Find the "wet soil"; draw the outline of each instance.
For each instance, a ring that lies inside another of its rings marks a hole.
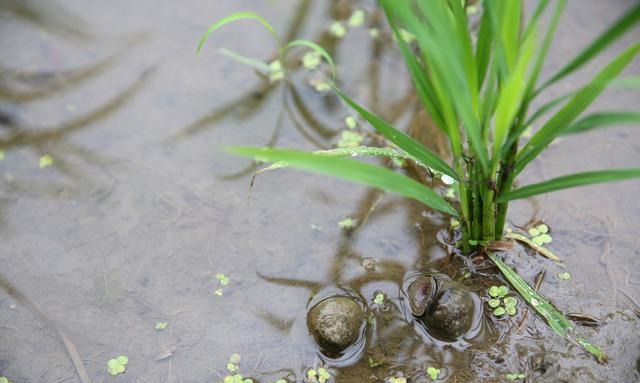
[[[266,17],[286,40],[298,37],[319,41],[333,53],[344,90],[401,128],[414,132],[429,125],[417,108],[399,52],[383,40],[372,40],[366,28],[352,29],[343,40],[330,39],[325,32],[332,19],[348,17],[354,5],[373,11],[374,2],[288,0],[268,1],[130,1],[90,2],[71,0],[51,2],[0,0],[0,147],[4,155],[0,167],[0,373],[15,382],[81,382],[71,357],[81,361],[93,382],[221,382],[230,354],[241,354],[240,372],[261,382],[283,378],[302,382],[307,369],[324,363],[306,327],[307,302],[327,285],[342,285],[359,293],[370,305],[373,316],[363,356],[329,369],[337,382],[379,382],[401,374],[414,382],[427,381],[426,366],[439,367],[442,382],[502,382],[508,373],[522,372],[530,382],[634,382],[640,379],[637,360],[640,354],[640,273],[638,231],[640,182],[628,182],[564,191],[513,204],[509,216],[512,226],[543,219],[552,229],[553,248],[563,259],[562,267],[517,246],[507,261],[529,282],[546,269],[540,289],[564,312],[585,313],[601,320],[599,327],[580,327],[581,333],[608,352],[611,361],[604,367],[580,349],[555,335],[534,313],[520,304],[517,316],[499,320],[487,314],[473,338],[453,344],[430,339],[405,320],[399,290],[405,276],[414,271],[444,273],[485,299],[488,285],[504,283],[489,262],[461,258],[451,252],[447,218],[400,198],[326,177],[286,170],[259,175],[249,201],[246,188],[256,167],[249,161],[226,154],[219,146],[237,144],[286,146],[311,149],[332,147],[337,141],[348,111],[332,96],[320,96],[309,86],[304,71],[296,71],[288,84],[268,84],[253,71],[221,55],[216,48],[224,47],[267,61],[276,51],[269,35],[258,23],[244,22],[221,29],[198,58],[193,51],[202,32],[213,22],[234,11],[252,10]],[[638,166],[640,155],[640,129],[626,125],[554,143],[521,177],[521,184],[581,170]],[[634,4],[634,0],[570,1],[544,73],[552,73]],[[548,100],[582,84],[622,47],[639,40],[637,28],[580,73],[561,82],[544,97]],[[638,108],[638,94],[612,88],[592,109],[611,110]],[[106,362],[121,354],[129,357],[125,376],[109,377]],[[337,223],[348,215],[359,222],[357,230],[341,230]],[[379,290],[388,296],[388,304],[378,308],[371,300]],[[420,137],[437,149],[443,145],[433,133]],[[53,158],[52,166],[39,168],[42,155]],[[640,63],[635,62],[625,74],[638,75]],[[216,274],[228,276],[230,283],[221,286]],[[566,270],[572,274],[568,282],[556,276]],[[155,330],[157,322],[167,322],[166,330]]]

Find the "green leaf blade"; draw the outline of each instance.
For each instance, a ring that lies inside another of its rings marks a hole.
[[[592,184],[636,178],[640,178],[640,168],[630,168],[626,169],[616,169],[578,173],[555,178],[550,180],[526,186],[513,190],[502,195],[497,198],[497,202],[505,202],[529,197],[540,194],[563,189]]]
[[[640,112],[621,111],[619,112],[604,112],[592,114],[581,119],[568,127],[561,132],[561,135],[581,133],[594,129],[619,125],[624,124],[640,124]]]
[[[297,150],[248,147],[230,147],[229,151],[235,154],[275,162],[281,161],[293,167],[312,172],[328,175],[385,190],[416,200],[434,209],[458,217],[457,211],[438,194],[415,180],[401,174],[382,167],[358,161],[335,157],[319,156],[315,154]]]
[[[637,5],[627,12],[589,45],[583,50],[572,60],[565,66],[561,69],[547,81],[535,92],[538,93],[545,88],[571,73],[584,65],[624,34],[628,30],[640,21],[640,5]]]
[[[334,87],[334,90],[339,97],[355,110],[379,132],[386,138],[428,166],[438,171],[448,175],[457,180],[458,176],[452,168],[438,156],[423,145],[404,133],[394,128],[384,120],[365,109],[344,93],[338,89]]]
[[[614,59],[603,69],[598,74],[589,85],[582,88],[552,117],[545,124],[529,141],[521,150],[517,158],[515,166],[516,173],[521,172],[524,167],[548,146],[561,132],[564,128],[572,123],[602,92],[607,86],[634,58],[640,51],[640,42],[628,48]]]
[[[579,345],[585,350],[595,356],[599,363],[606,363],[609,357],[598,347],[589,342],[579,334],[576,333],[574,325],[556,308],[551,304],[549,300],[536,291],[513,270],[508,266],[499,258],[495,254],[488,252],[489,259],[490,258],[513,287],[535,311],[545,319],[550,328],[554,330],[557,334]]]
[[[196,51],[198,53],[200,52],[203,45],[211,34],[221,27],[232,22],[240,20],[252,19],[257,21],[267,28],[267,29],[272,35],[280,47],[279,38],[273,27],[263,18],[255,13],[249,12],[238,12],[229,15],[223,18],[208,28],[201,38],[198,44]]]

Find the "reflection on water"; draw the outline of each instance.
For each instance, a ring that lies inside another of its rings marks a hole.
[[[513,322],[491,318],[474,341],[457,348],[443,342],[433,342],[408,322],[400,289],[409,271],[442,273],[461,283],[484,301],[487,287],[500,282],[492,265],[481,259],[466,259],[455,253],[448,218],[414,203],[375,190],[287,170],[262,175],[248,207],[244,192],[258,165],[222,155],[211,147],[233,143],[325,149],[336,144],[348,111],[334,95],[317,93],[308,83],[308,73],[299,65],[303,51],[293,50],[287,58],[288,77],[274,84],[214,53],[217,47],[234,48],[242,40],[242,52],[269,58],[263,30],[240,25],[226,27],[198,59],[193,51],[200,35],[211,22],[237,10],[253,10],[266,16],[287,40],[306,37],[324,46],[337,61],[340,85],[354,97],[443,156],[449,155],[446,140],[420,108],[375,1],[326,1],[296,0],[223,2],[113,1],[107,6],[74,0],[47,2],[0,0],[0,146],[5,158],[0,163],[0,269],[13,288],[0,294],[0,338],[7,347],[0,347],[0,373],[15,381],[79,381],[65,345],[42,329],[41,311],[71,340],[93,381],[107,381],[106,361],[123,353],[130,357],[126,378],[133,382],[197,382],[222,380],[230,353],[242,354],[241,372],[260,381],[303,381],[307,370],[328,363],[336,382],[385,381],[400,374],[414,382],[430,381],[425,367],[439,367],[441,381],[499,381],[505,372],[521,371],[532,379],[583,381],[629,380],[639,341],[632,336],[640,327],[628,310],[638,299],[637,241],[631,230],[639,225],[637,212],[596,192],[514,206],[514,223],[540,218],[554,225],[554,241],[574,276],[571,283],[560,282],[553,276],[562,270],[516,247],[512,262],[529,281],[543,269],[548,273],[540,288],[564,309],[605,318],[597,333],[588,334],[598,345],[612,339],[610,368],[601,370],[548,330],[528,309],[520,310]],[[345,363],[332,363],[321,356],[306,326],[307,303],[329,286],[341,286],[360,296],[368,307],[368,329],[357,352]],[[611,6],[592,1],[586,7],[575,1],[561,47],[569,49],[598,28],[575,22],[611,13]],[[345,20],[357,8],[365,8],[369,27],[382,28],[378,39],[371,39],[365,26],[338,40],[326,31],[333,20]],[[612,155],[626,165],[637,159],[637,133],[633,128],[618,136],[599,137],[618,148]],[[151,38],[114,51],[108,39],[142,31]],[[573,157],[551,152],[547,159],[564,174],[574,166]],[[606,188],[605,194],[627,199],[639,190]],[[230,276],[222,296],[215,295],[217,272]],[[37,170],[37,157],[52,155],[53,167]],[[422,168],[402,169],[425,182],[432,182]],[[592,153],[596,164],[598,153],[587,139],[574,148]],[[348,215],[356,223],[351,229],[339,229],[337,222]],[[367,132],[369,143],[384,144],[376,135]],[[40,309],[34,310],[19,296],[28,296]],[[384,306],[373,301],[379,292],[386,296]],[[166,330],[154,330],[157,322],[167,323]],[[612,106],[634,100],[607,100]],[[579,218],[584,234],[572,226]],[[599,289],[613,281],[613,291]],[[66,104],[74,104],[77,110],[70,114]],[[540,372],[540,365],[548,366],[549,375]]]

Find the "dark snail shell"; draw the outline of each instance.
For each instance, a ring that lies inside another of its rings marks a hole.
[[[366,325],[366,310],[365,306],[361,300],[351,294],[342,294],[338,293],[324,298],[316,302],[310,302],[313,304],[309,309],[307,315],[307,326],[310,333],[321,350],[324,355],[333,358],[339,357],[345,350],[361,341]]]
[[[430,335],[442,340],[453,341],[465,334],[470,330],[473,322],[475,306],[470,292],[462,285],[442,275],[418,276],[408,287],[406,292],[412,314],[418,321],[424,325]]]

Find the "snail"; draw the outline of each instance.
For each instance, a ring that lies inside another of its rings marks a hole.
[[[307,316],[307,326],[310,333],[323,354],[328,357],[337,359],[348,353],[348,348],[359,349],[364,347],[364,335],[367,324],[366,316],[367,310],[363,299],[359,297],[356,293],[342,288],[333,287],[324,290],[318,294],[309,302]]]
[[[467,290],[465,286],[439,274],[420,274],[408,278],[403,288],[403,292],[408,302],[411,314],[417,322],[423,325],[429,334],[435,338],[446,341],[455,341],[470,331],[473,325],[476,306],[471,292]]]

